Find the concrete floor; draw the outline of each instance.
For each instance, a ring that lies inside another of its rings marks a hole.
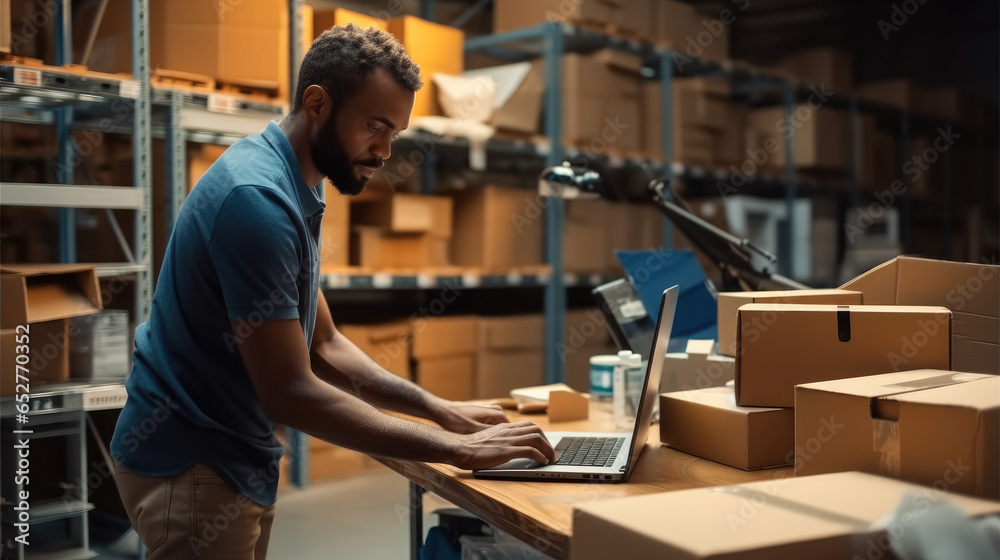
[[[294,558],[298,560],[326,560],[330,558],[345,558],[378,560],[409,557],[408,481],[398,474],[386,472],[357,476],[310,486],[303,490],[291,488],[279,492],[276,515],[269,547],[268,558]],[[425,512],[449,505],[438,498],[428,495],[424,500]],[[428,514],[424,516],[424,530],[436,523],[436,517]]]

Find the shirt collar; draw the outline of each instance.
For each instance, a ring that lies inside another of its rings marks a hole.
[[[296,155],[289,141],[276,121],[270,121],[262,134],[263,138],[267,141],[285,162],[286,174],[293,184],[296,198],[299,202],[304,217],[311,217],[321,212],[325,207],[323,187],[323,180],[317,186],[309,187],[306,183]]]

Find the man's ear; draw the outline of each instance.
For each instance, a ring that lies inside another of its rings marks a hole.
[[[321,86],[313,84],[307,87],[303,93],[302,102],[303,109],[314,119],[318,120],[325,109],[327,109],[330,102],[329,96]]]

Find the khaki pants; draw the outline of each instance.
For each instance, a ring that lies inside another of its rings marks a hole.
[[[151,560],[182,559],[217,560],[265,560],[275,506],[265,507],[234,491],[207,465],[198,464],[176,477],[153,478],[139,475],[116,463],[115,478],[122,500],[132,525],[149,551],[147,558]]]

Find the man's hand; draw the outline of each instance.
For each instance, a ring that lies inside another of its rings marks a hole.
[[[533,423],[525,421],[516,423],[502,423],[471,434],[457,435],[460,443],[456,458],[451,462],[454,466],[465,469],[486,468],[502,464],[514,459],[527,458],[542,464],[548,464],[557,460],[555,451],[538,426]]]
[[[492,426],[510,422],[501,408],[497,405],[481,405],[455,401],[443,400],[436,408],[434,419],[441,427],[451,432],[462,434],[470,434],[484,430]]]

